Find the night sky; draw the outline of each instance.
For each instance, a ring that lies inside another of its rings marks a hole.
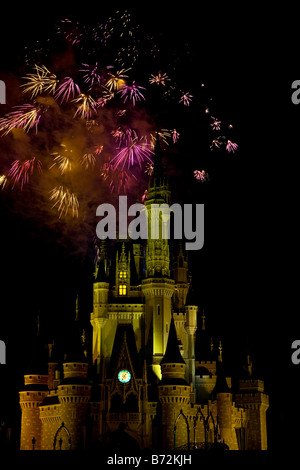
[[[199,307],[205,309],[208,323],[214,326],[224,341],[224,358],[238,362],[248,346],[253,357],[254,372],[265,381],[266,392],[270,395],[269,426],[269,443],[271,451],[295,447],[299,441],[300,433],[297,423],[300,418],[300,367],[291,363],[291,343],[300,337],[298,298],[298,178],[300,107],[291,103],[291,84],[298,76],[293,15],[273,11],[268,17],[255,10],[251,11],[209,11],[200,6],[197,15],[192,7],[158,9],[152,1],[149,7],[140,7],[133,12],[144,29],[160,34],[164,41],[180,49],[188,42],[192,60],[189,67],[178,68],[178,75],[187,77],[192,89],[199,90],[200,83],[206,83],[223,116],[234,124],[236,141],[239,146],[237,153],[210,152],[206,140],[199,137],[201,116],[197,106],[188,114],[179,117],[181,129],[185,128],[185,136],[177,151],[171,154],[170,180],[176,197],[182,202],[205,203],[205,241],[203,249],[190,257],[194,283],[199,291]],[[88,326],[91,301],[89,296],[91,283],[92,247],[82,224],[61,230],[61,225],[43,219],[45,212],[38,205],[31,211],[29,189],[25,188],[16,194],[16,190],[0,194],[1,226],[1,286],[0,337],[7,344],[7,365],[0,366],[1,394],[10,406],[0,406],[0,413],[13,425],[18,417],[17,391],[22,381],[22,372],[39,312],[42,327],[51,335],[60,331],[61,338],[68,332],[68,320],[73,317],[74,298],[81,294],[80,313],[83,324]],[[69,9],[48,8],[38,13],[18,6],[18,17],[10,7],[5,13],[5,21],[1,21],[0,79],[6,80],[8,73],[16,74],[27,42],[44,34],[45,30],[60,19],[72,16],[88,23],[101,16],[113,15],[117,7],[101,9],[97,7],[78,12],[74,6]],[[193,170],[206,165],[211,181],[202,184],[193,179]],[[89,231],[93,237],[93,223]]]

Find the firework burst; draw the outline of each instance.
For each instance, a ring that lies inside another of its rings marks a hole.
[[[92,97],[92,96],[82,93],[78,96],[78,97],[71,101],[78,104],[76,111],[74,114],[74,117],[79,116],[84,119],[90,120],[93,114],[93,113],[97,113],[97,105],[95,101]]]
[[[205,182],[205,181],[209,180],[209,175],[203,170],[194,170],[194,176],[197,181]]]
[[[60,85],[57,89],[55,94],[55,98],[60,100],[61,104],[65,101],[70,101],[68,100],[72,97],[74,99],[76,95],[80,95],[81,91],[80,92],[80,87],[74,82],[73,78],[69,77],[65,77]]]
[[[21,105],[15,107],[15,111],[10,112],[0,119],[0,131],[3,131],[4,136],[11,132],[15,128],[23,128],[27,132],[31,129],[35,127],[36,131],[41,118],[42,112],[42,107],[37,104],[28,103]]]
[[[121,98],[123,98],[123,103],[125,103],[128,99],[132,101],[133,105],[134,107],[137,101],[145,100],[145,96],[141,93],[141,89],[145,90],[145,88],[141,86],[136,85],[135,81],[133,81],[132,85],[124,85],[122,88],[118,93],[121,93]]]
[[[210,109],[214,109],[214,103],[208,98],[199,102],[193,96],[207,92],[207,86],[199,85],[197,94],[192,89],[188,92],[190,85],[180,78],[180,90],[176,82],[174,63],[169,52],[163,57],[155,38],[144,34],[141,28],[134,26],[129,13],[120,13],[116,16],[94,25],[82,25],[67,19],[60,22],[53,44],[56,48],[57,41],[62,41],[63,47],[58,51],[65,50],[67,40],[68,54],[72,55],[72,63],[66,61],[66,67],[49,65],[57,50],[51,49],[51,40],[47,46],[47,54],[43,59],[48,66],[42,65],[40,49],[27,74],[23,78],[24,82],[21,86],[21,99],[7,114],[0,118],[0,131],[3,137],[11,140],[19,148],[15,138],[24,139],[30,148],[30,155],[38,155],[43,161],[43,167],[53,171],[42,171],[42,161],[35,158],[24,161],[21,155],[13,157],[9,172],[0,176],[0,186],[2,190],[11,180],[13,188],[22,187],[30,182],[30,177],[35,170],[46,181],[45,188],[56,186],[49,194],[53,209],[57,210],[60,218],[69,214],[77,217],[79,209],[78,193],[86,198],[85,192],[92,191],[92,185],[83,182],[97,181],[97,185],[116,191],[124,191],[142,178],[147,179],[153,172],[153,157],[158,132],[161,147],[165,151],[170,144],[176,145],[181,134],[167,121],[171,118],[174,124],[182,113],[182,104],[188,109],[184,112],[189,124],[190,108],[198,113],[204,112],[211,121],[208,129],[213,132],[220,130],[221,121],[213,116],[219,115],[219,109],[211,116]],[[211,137],[211,150],[225,148],[228,153],[234,153],[239,146],[226,136]],[[209,176],[202,170],[194,170],[194,179],[203,181]],[[66,148],[60,148],[61,142],[72,142],[73,154]],[[172,73],[171,78],[159,69],[162,63]],[[131,76],[135,70],[139,72],[139,78]],[[70,191],[65,185],[65,180],[74,190]],[[189,106],[194,99],[195,106]],[[13,129],[21,129],[13,134]],[[103,63],[106,58],[109,65]],[[45,179],[50,179],[51,185]]]
[[[25,78],[27,81],[27,83],[20,86],[24,88],[23,93],[31,93],[31,97],[35,97],[35,96],[44,92],[54,93],[58,82],[56,75],[52,74],[45,66],[41,66],[35,65],[36,73],[28,74]]]
[[[53,188],[50,192],[49,200],[54,202],[52,208],[56,209],[59,214],[59,218],[66,215],[70,214],[74,217],[78,217],[79,202],[77,196],[68,189],[63,186]]]
[[[43,172],[42,171],[42,162],[34,157],[32,159],[24,160],[26,161],[15,160],[12,165],[8,173],[8,177],[12,178],[13,184],[13,188],[18,182],[22,190],[23,186],[29,182],[30,177],[33,173],[36,168],[39,173]]]
[[[130,68],[126,69],[122,69],[114,74],[113,73],[109,73],[110,78],[108,79],[106,83],[106,87],[110,92],[113,91],[117,91],[125,85],[125,78],[128,78],[128,75],[125,73],[132,69]]]

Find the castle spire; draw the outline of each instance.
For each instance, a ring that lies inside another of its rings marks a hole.
[[[163,177],[162,170],[162,161],[160,144],[159,139],[159,133],[157,129],[156,136],[155,152],[154,161],[153,182],[154,186],[161,186]]]
[[[161,362],[161,364],[170,363],[180,364],[181,363],[185,364],[185,362],[180,352],[176,331],[174,319],[172,314],[171,319],[171,320],[168,339],[167,345],[165,353]]]

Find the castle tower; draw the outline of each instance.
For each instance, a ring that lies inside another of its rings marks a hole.
[[[262,380],[255,378],[252,374],[252,362],[248,353],[247,358],[247,373],[245,378],[239,380],[239,393],[236,393],[235,398],[237,406],[242,406],[247,410],[248,416],[247,440],[246,445],[247,450],[259,450],[257,449],[266,450],[267,448],[267,430],[266,413],[269,407],[269,397],[264,392],[264,383]]]
[[[174,303],[174,307],[177,311],[182,312],[184,311],[184,307],[186,302],[186,297],[189,289],[188,272],[188,261],[187,256],[184,252],[181,240],[179,246],[179,252],[175,258],[173,266],[174,278],[175,282]]]
[[[222,346],[220,342],[219,350],[219,354],[216,373],[217,375],[216,383],[212,395],[216,398],[217,406],[217,412],[220,435],[221,441],[225,443],[229,448],[231,450],[237,450],[237,443],[235,437],[233,434],[234,430],[233,423],[233,396],[231,391],[228,386],[226,379],[222,355]]]
[[[130,285],[130,273],[131,275],[130,266],[130,250],[127,257],[125,250],[125,245],[123,241],[120,258],[117,250],[116,257],[116,271],[115,275],[116,295],[119,296],[125,296],[128,294]]]
[[[154,169],[153,178],[149,185],[149,196],[145,204],[148,215],[148,239],[146,249],[146,272],[145,278],[142,282],[142,290],[145,297],[145,342],[147,362],[151,364],[154,373],[160,380],[161,374],[160,363],[166,349],[171,319],[171,298],[174,292],[174,280],[170,278],[170,268],[169,239],[163,237],[168,223],[170,215],[169,210],[164,207],[164,203],[169,203],[170,193],[166,180],[162,173],[161,162],[161,156],[158,139],[157,137],[154,164]],[[155,231],[152,227],[156,227]]]
[[[185,371],[186,365],[179,349],[174,320],[172,316],[167,346],[164,356],[161,362],[162,379],[159,383],[158,387],[159,391],[159,398],[162,408],[162,449],[174,449],[174,436],[176,440],[176,446],[184,445],[188,442],[189,436],[189,432],[188,425],[183,418],[178,420],[179,416],[187,414],[190,406],[190,394],[191,388],[187,383],[185,379]],[[174,435],[174,427],[176,427],[176,438]]]
[[[68,348],[65,354],[63,364],[63,379],[58,386],[57,393],[60,405],[60,414],[62,425],[61,433],[56,436],[56,442],[62,438],[62,450],[70,448],[76,450],[85,448],[85,434],[87,422],[87,405],[90,397],[91,385],[90,386],[87,379],[88,369],[88,363],[82,348],[80,332],[76,321],[70,327],[68,342]],[[67,438],[64,429],[66,429],[69,437]]]
[[[90,318],[91,324],[93,328],[92,354],[93,358],[93,362],[96,366],[97,374],[100,374],[101,362],[101,354],[102,330],[107,321],[107,308],[109,288],[108,275],[108,268],[107,264],[106,253],[103,247],[104,242],[102,240],[100,250],[100,257],[97,263],[95,277],[95,281],[93,285],[93,311]]]
[[[186,363],[187,363],[188,380],[189,384],[193,383],[193,390],[195,390],[195,339],[197,327],[197,317],[198,307],[196,304],[195,293],[191,284],[186,298],[185,314],[186,312],[186,320],[185,329],[188,335],[188,346]]]
[[[42,430],[40,418],[39,407],[44,399],[48,394],[47,354],[44,344],[41,339],[38,324],[38,329],[36,337],[34,338],[32,350],[32,357],[27,370],[24,376],[24,387],[19,393],[20,404],[22,416],[21,417],[21,423],[20,450],[41,450],[41,438]]]

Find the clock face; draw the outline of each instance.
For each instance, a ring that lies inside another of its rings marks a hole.
[[[118,374],[118,380],[122,383],[128,383],[130,381],[131,377],[131,373],[127,370],[121,370]]]

